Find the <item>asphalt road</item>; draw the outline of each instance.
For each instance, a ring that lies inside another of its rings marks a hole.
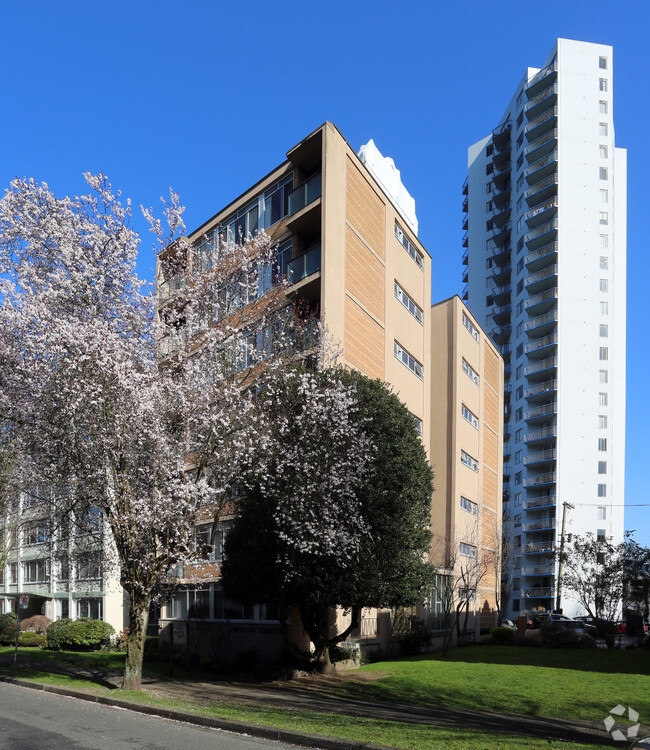
[[[159,718],[145,716],[132,712],[0,683],[0,749],[5,750],[257,750],[262,749],[287,750],[293,746],[230,733],[214,729],[197,727]]]

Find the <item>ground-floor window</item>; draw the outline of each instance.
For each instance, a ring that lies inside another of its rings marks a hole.
[[[211,584],[202,589],[187,589],[179,590],[169,597],[165,606],[164,616],[171,619],[188,619],[237,620],[266,621],[276,621],[280,618],[278,608],[274,606],[253,604],[242,604],[225,598],[221,586]]]
[[[90,597],[88,598],[81,598],[76,600],[76,613],[78,618],[102,619],[102,602],[101,598],[95,597]]]

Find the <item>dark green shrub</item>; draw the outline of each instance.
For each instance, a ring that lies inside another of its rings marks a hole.
[[[17,625],[17,621],[15,615],[11,613],[0,615],[0,645],[13,645],[15,642]]]
[[[24,631],[20,633],[19,638],[18,645],[22,647],[42,647],[46,645],[47,640],[45,635],[30,631]]]
[[[490,634],[493,640],[497,643],[502,644],[511,641],[514,635],[514,631],[512,628],[501,626],[497,627],[490,628]]]
[[[422,619],[414,616],[410,618],[410,630],[402,636],[401,640],[404,650],[408,654],[417,654],[430,646],[432,638],[432,634],[426,622]]]
[[[351,660],[357,662],[360,660],[360,648],[356,645],[347,645],[337,644],[337,645],[329,649],[331,662],[334,663]]]
[[[46,632],[48,648],[56,650],[89,651],[96,650],[109,645],[111,635],[115,634],[113,627],[104,621],[84,618],[73,621],[69,620],[61,620],[49,626]]]

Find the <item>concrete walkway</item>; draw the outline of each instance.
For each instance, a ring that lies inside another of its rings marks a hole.
[[[327,694],[327,690],[347,679],[360,679],[368,673],[345,672],[333,677],[306,677],[287,682],[265,682],[219,681],[201,682],[144,676],[142,690],[160,697],[183,699],[203,704],[226,702],[240,705],[261,706],[310,711],[399,722],[536,737],[548,741],[565,741],[608,746],[615,744],[601,722],[568,720],[444,707],[384,703],[359,700]],[[95,670],[38,659],[37,655],[26,657],[20,654],[19,665],[47,672],[54,672],[93,681],[100,686],[114,688],[120,685],[121,675],[101,670]],[[366,743],[338,741],[333,745],[325,740],[314,745],[315,737],[292,732],[279,735],[272,729],[275,738],[307,746],[360,747]],[[270,731],[259,727],[215,719],[213,725],[268,738]],[[206,723],[201,718],[189,713],[165,711],[148,706],[146,712],[194,723]],[[88,700],[98,700],[91,691],[66,689],[52,690]],[[102,696],[100,702],[141,710],[129,701],[116,700],[109,696]],[[28,687],[36,687],[32,681],[4,679]],[[650,725],[639,729],[639,737],[650,735]],[[0,655],[0,662],[11,663],[12,655]]]

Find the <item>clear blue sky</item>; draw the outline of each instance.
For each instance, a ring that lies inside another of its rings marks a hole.
[[[325,120],[334,121],[355,149],[373,137],[381,152],[393,157],[416,203],[421,239],[433,257],[433,298],[442,299],[460,291],[461,187],[466,173],[466,147],[488,133],[497,122],[526,66],[541,66],[557,36],[614,45],[615,67],[615,120],[617,145],[629,148],[627,504],[650,502],[645,472],[650,446],[642,405],[648,398],[649,349],[646,334],[648,269],[640,264],[648,232],[642,222],[650,196],[648,46],[650,3],[564,0],[527,5],[509,0],[371,2],[223,2],[124,0],[103,3],[70,1],[60,2],[3,3],[0,31],[3,111],[0,120],[0,188],[17,175],[46,181],[60,194],[84,191],[82,171],[102,171],[136,204],[155,205],[171,184],[185,202],[188,228],[194,228],[283,160],[286,151]],[[650,507],[626,510],[626,528],[637,529],[638,540],[650,545]],[[150,239],[144,235],[140,270],[150,278],[154,262]],[[140,216],[136,215],[136,228],[147,230]]]

